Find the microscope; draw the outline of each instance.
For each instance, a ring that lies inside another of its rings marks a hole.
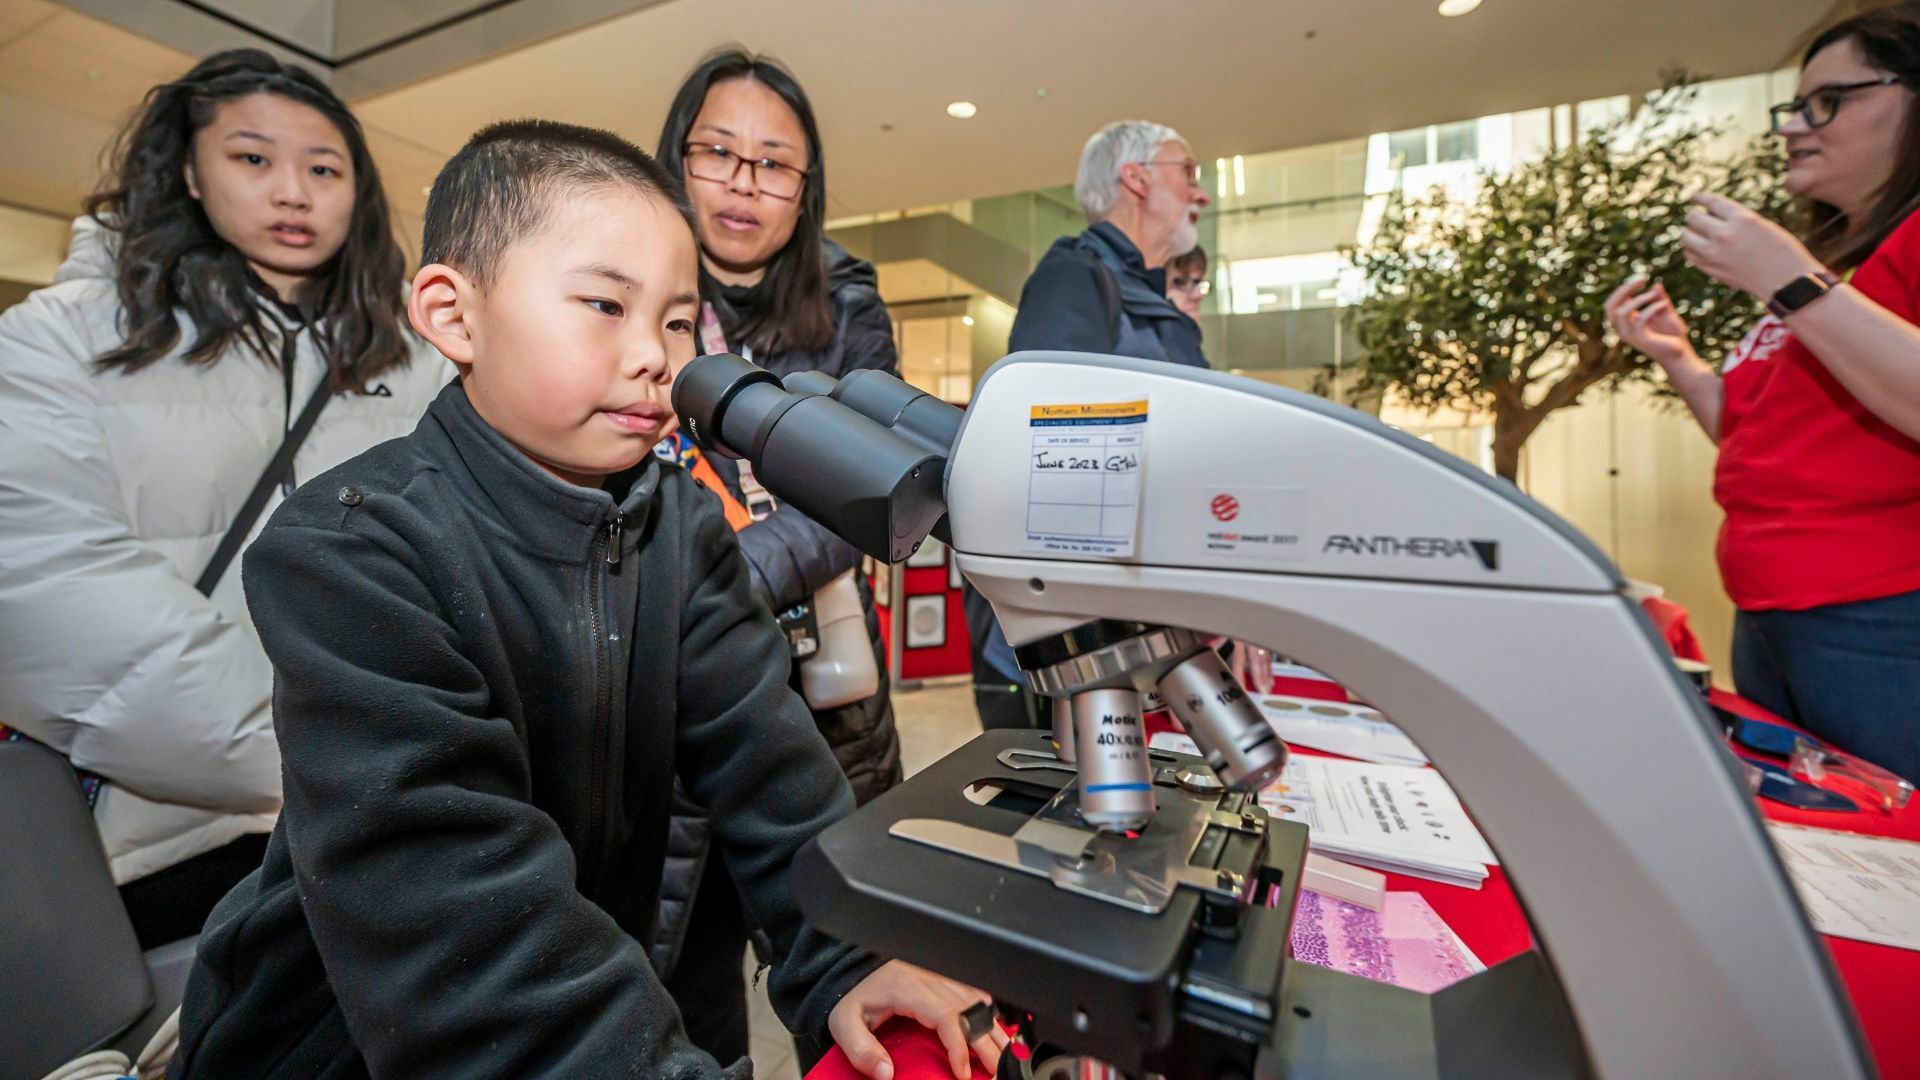
[[[1051,732],[989,731],[824,832],[796,857],[794,890],[808,918],[827,933],[986,989],[1034,1055],[1004,1058],[1001,1075],[1201,1078],[1534,1076],[1870,1076],[1855,1020],[1698,692],[1684,682],[1608,559],[1577,531],[1513,487],[1357,411],[1251,380],[1130,358],[1032,351],[996,363],[964,413],[883,373],[773,375],[731,355],[698,358],[676,381],[674,403],[690,436],[710,450],[749,458],[764,486],[879,560],[901,562],[930,534],[951,545],[961,571],[991,603],[1026,675],[1052,708]],[[1206,644],[1217,634],[1262,644],[1328,673],[1398,720],[1458,791],[1498,852],[1533,928],[1535,948],[1429,996],[1317,967],[1289,956],[1289,924],[1309,837],[1303,825],[1271,819],[1252,796],[1284,767],[1287,751]],[[1162,698],[1202,751],[1193,757],[1148,747],[1140,718],[1146,694]]]

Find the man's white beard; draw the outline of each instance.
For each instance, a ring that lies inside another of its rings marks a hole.
[[[1197,246],[1197,224],[1185,216],[1183,210],[1183,218],[1172,237],[1170,245],[1170,258],[1186,254]]]

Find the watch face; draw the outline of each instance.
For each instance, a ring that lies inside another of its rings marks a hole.
[[[1829,291],[1829,285],[1818,277],[1809,274],[1796,278],[1776,292],[1768,306],[1777,315],[1784,315],[1797,310]]]

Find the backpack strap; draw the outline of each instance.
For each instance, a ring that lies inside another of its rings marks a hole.
[[[288,474],[295,456],[314,426],[333,393],[333,380],[330,372],[315,390],[275,454],[264,469],[195,586],[200,593],[210,596],[229,565],[238,553],[266,505],[273,489]]]
[[[1109,340],[1107,344],[1109,350],[1118,346],[1122,332],[1123,309],[1120,286],[1112,270],[1103,259],[1095,256],[1093,261],[1104,321],[1109,328]]]

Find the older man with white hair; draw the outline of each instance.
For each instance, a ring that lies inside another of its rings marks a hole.
[[[1107,125],[1087,142],[1082,154],[1074,193],[1091,226],[1083,233],[1057,241],[1038,264],[1024,287],[1010,339],[1011,350],[1050,349],[1115,354],[1206,367],[1197,324],[1167,299],[1164,267],[1169,260],[1196,247],[1198,217],[1210,200],[1200,182],[1200,166],[1187,143],[1172,128],[1146,121],[1128,120]]]
[[[1169,126],[1131,119],[1110,124],[1094,135],[1083,149],[1075,191],[1091,227],[1079,235],[1059,239],[1043,257],[1024,286],[1009,345],[1011,351],[1044,349],[1123,355],[1206,368],[1198,325],[1167,298],[1165,264],[1196,246],[1198,216],[1210,201],[1201,185],[1199,165],[1187,143]],[[976,707],[986,728],[1039,727],[1051,720],[1025,680],[986,600],[968,584],[962,597],[969,630]]]

